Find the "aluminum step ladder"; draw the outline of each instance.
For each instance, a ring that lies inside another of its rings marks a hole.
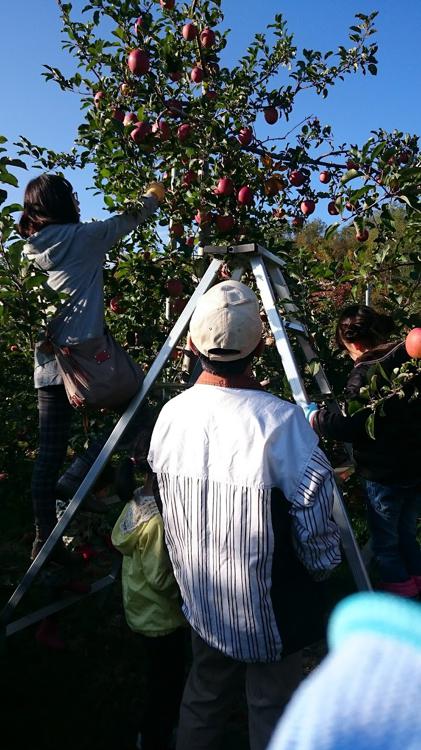
[[[294,332],[308,363],[317,357],[306,328],[296,317],[297,308],[293,302],[282,271],[285,265],[284,261],[258,244],[251,243],[234,246],[206,246],[203,250],[203,255],[212,257],[211,262],[193,294],[168,336],[146,376],[139,392],[133,399],[126,411],[120,418],[60,519],[0,614],[0,622],[8,636],[74,603],[75,596],[52,604],[12,622],[15,610],[40,573],[55,545],[59,542],[82,502],[93,486],[118,445],[126,429],[148,395],[175,347],[186,332],[191,317],[200,298],[218,279],[218,274],[227,257],[235,256],[238,264],[231,277],[240,279],[246,267],[251,267],[268,320],[294,400],[300,406],[307,404],[309,400],[289,338],[289,332]],[[357,589],[371,591],[371,585],[339,488],[334,484],[334,518],[340,529],[343,548]],[[114,583],[118,574],[118,569],[115,565],[109,575],[92,584],[90,593],[78,596],[77,601]],[[332,392],[322,367],[314,375],[322,396],[331,396]],[[277,307],[277,301],[282,302],[288,315],[288,321],[282,317]]]

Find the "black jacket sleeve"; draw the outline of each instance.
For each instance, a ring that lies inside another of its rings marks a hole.
[[[326,408],[321,408],[315,415],[313,423],[313,427],[319,436],[324,437],[343,442],[352,442],[365,434],[365,424],[370,412],[367,408],[350,416],[331,412]],[[344,394],[347,401],[354,400],[359,400],[359,393],[362,386],[366,384],[366,367],[354,367],[348,379]]]

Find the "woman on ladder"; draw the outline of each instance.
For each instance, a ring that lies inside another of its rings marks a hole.
[[[21,236],[27,239],[23,253],[34,265],[46,273],[48,286],[59,294],[65,293],[66,297],[48,326],[59,346],[70,346],[102,335],[104,331],[103,266],[107,253],[117,241],[131,232],[154,213],[164,196],[164,187],[159,183],[152,183],[144,193],[138,210],[117,215],[103,221],[81,223],[78,197],[71,185],[64,177],[52,174],[44,174],[29,182],[25,190],[23,212],[18,226]],[[32,495],[36,533],[30,559],[35,558],[56,524],[56,488],[59,472],[66,455],[73,408],[68,401],[53,351],[41,341],[35,347],[34,383],[38,396],[39,422],[39,450],[32,477]],[[62,484],[67,485],[70,497],[86,474],[102,446],[97,441],[62,478]],[[68,557],[63,547],[58,544],[53,553],[57,561],[66,562]]]

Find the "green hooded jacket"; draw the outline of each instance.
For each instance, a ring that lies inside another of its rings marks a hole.
[[[123,554],[122,575],[123,602],[127,623],[132,630],[147,636],[167,635],[186,623],[181,611],[179,590],[174,577],[164,540],[163,522],[153,495],[142,495],[142,489],[137,489],[132,500],[125,506],[114,527],[112,534],[112,544]]]

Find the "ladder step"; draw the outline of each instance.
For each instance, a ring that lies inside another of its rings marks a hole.
[[[307,335],[307,330],[304,324],[301,323],[297,321],[284,321],[285,328],[286,328],[290,330],[296,331],[304,335]]]

